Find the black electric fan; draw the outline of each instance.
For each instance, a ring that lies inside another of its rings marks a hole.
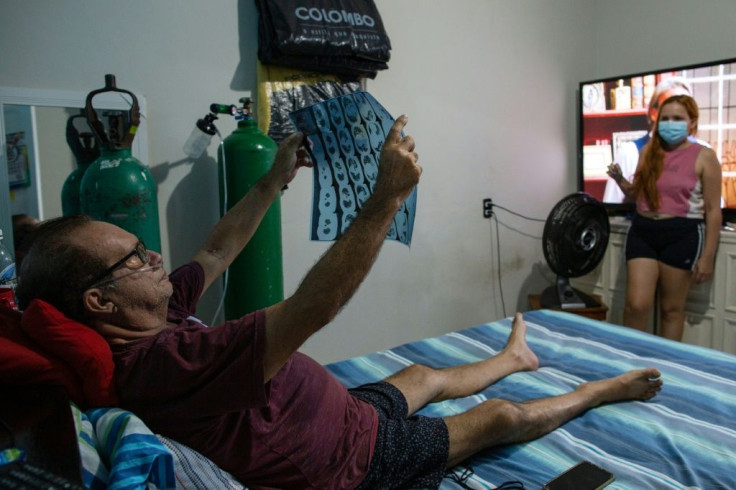
[[[557,276],[556,285],[549,287],[543,291],[540,300],[542,308],[574,308],[597,307],[601,304],[590,296],[570,286],[569,279],[585,275],[595,269],[604,256],[608,242],[610,229],[607,211],[603,205],[589,194],[582,192],[576,192],[565,197],[554,206],[545,222],[542,243],[545,258],[550,268]]]

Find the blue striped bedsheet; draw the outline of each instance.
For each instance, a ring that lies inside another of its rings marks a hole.
[[[515,373],[471,397],[428,405],[419,413],[431,416],[444,416],[462,412],[486,399],[499,398],[521,401],[569,392],[580,383],[614,376],[631,369],[653,366],[662,372],[664,387],[658,396],[647,402],[635,401],[606,405],[591,410],[535,441],[485,450],[454,470],[458,474],[469,468],[473,471],[466,483],[469,488],[495,488],[506,481],[519,480],[529,489],[539,489],[545,482],[582,460],[588,460],[611,471],[617,477],[608,489],[664,489],[669,488],[736,489],[736,356],[714,350],[667,340],[627,328],[561,312],[540,310],[523,314],[528,327],[527,341],[540,359],[540,369],[534,372]],[[328,365],[328,369],[347,387],[379,380],[413,363],[442,367],[477,361],[498,353],[504,346],[510,330],[511,317],[433,338],[429,338]],[[440,488],[462,488],[448,477]]]
[[[83,482],[86,489],[133,490],[143,488],[171,489],[179,487],[174,471],[179,465],[171,451],[150,430],[134,413],[118,408],[98,408],[82,412],[74,403],[70,403],[72,415],[76,426]]]

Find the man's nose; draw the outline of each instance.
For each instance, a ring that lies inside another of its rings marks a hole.
[[[148,252],[149,258],[149,265],[153,266],[161,264],[163,260],[161,254],[157,252],[149,250]]]

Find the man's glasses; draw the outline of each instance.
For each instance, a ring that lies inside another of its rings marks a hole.
[[[139,241],[133,250],[93,279],[90,286],[87,289],[93,288],[108,282],[114,281],[115,279],[103,280],[118,268],[124,265],[128,268],[135,271],[142,268],[145,265],[149,263],[150,259],[148,252],[143,242]]]

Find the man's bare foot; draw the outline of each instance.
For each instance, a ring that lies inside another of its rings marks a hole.
[[[647,400],[653,398],[662,388],[661,372],[654,368],[641,369],[629,371],[616,377],[581,384],[577,389],[590,392],[592,406],[597,406],[601,404],[629,400]]]
[[[529,347],[526,341],[526,331],[527,327],[523,319],[522,314],[517,312],[512,323],[512,329],[506,345],[500,354],[511,356],[515,363],[518,363],[518,367],[520,371],[532,371],[538,369],[539,365],[539,361],[536,355]]]

